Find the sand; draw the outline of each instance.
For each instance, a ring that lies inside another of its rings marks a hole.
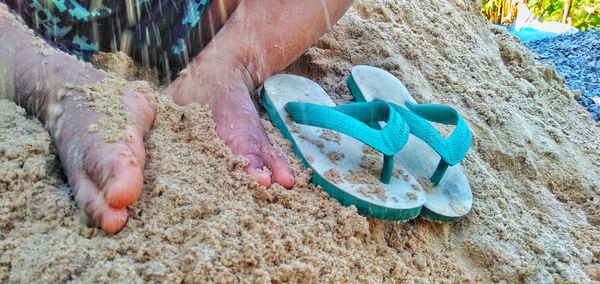
[[[0,105],[0,282],[113,282],[165,282],[353,282],[358,283],[401,282],[581,282],[600,281],[600,127],[576,101],[554,69],[535,60],[533,55],[512,37],[488,24],[479,11],[479,1],[383,1],[358,0],[340,22],[285,72],[303,75],[320,83],[338,104],[351,100],[343,81],[355,63],[384,67],[399,77],[419,102],[433,102],[453,105],[463,114],[474,132],[474,146],[463,163],[474,193],[474,209],[456,224],[442,225],[418,219],[406,222],[382,222],[358,215],[353,207],[345,208],[309,182],[310,175],[293,156],[289,145],[267,120],[263,121],[275,146],[287,153],[298,181],[290,191],[278,186],[265,189],[243,173],[244,162],[232,154],[215,135],[209,109],[199,106],[179,107],[161,97],[155,126],[146,140],[147,162],[143,195],[131,208],[132,217],[126,229],[114,236],[86,227],[64,184],[50,139],[39,122],[26,117],[23,110],[3,100]]]

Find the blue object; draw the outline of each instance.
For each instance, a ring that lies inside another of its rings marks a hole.
[[[510,33],[518,37],[522,42],[526,42],[530,41],[539,40],[547,38],[552,38],[560,35],[562,33],[557,33],[539,30],[533,27],[530,27],[526,26],[517,31],[518,30],[509,30]]]

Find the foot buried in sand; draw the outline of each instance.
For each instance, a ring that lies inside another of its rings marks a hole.
[[[189,71],[184,73],[175,81],[166,88],[162,93],[173,98],[176,103],[182,105],[197,103],[210,106],[218,135],[231,150],[235,154],[246,158],[248,163],[245,169],[246,173],[255,177],[262,186],[270,186],[273,182],[288,188],[295,184],[290,165],[282,153],[274,149],[266,133],[250,95],[253,85],[245,71],[235,64],[228,65],[221,61],[216,61],[209,56],[205,57],[200,56],[196,61],[188,66]]]
[[[117,233],[127,224],[128,215],[126,207],[135,202],[139,197],[143,183],[142,173],[145,162],[143,136],[150,128],[155,117],[156,100],[153,89],[145,82],[131,82],[110,78],[80,87],[65,86],[66,94],[55,104],[50,109],[54,111],[49,120],[60,157],[68,179],[73,188],[75,199],[87,217],[89,225],[96,225],[110,233]]]

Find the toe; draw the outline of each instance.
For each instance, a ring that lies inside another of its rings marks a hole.
[[[107,202],[111,207],[122,208],[128,206],[136,201],[140,196],[143,185],[142,170],[136,166],[127,161],[119,160],[114,167],[111,168],[112,173],[112,177],[103,188],[104,195]]]
[[[222,100],[213,110],[213,118],[216,124],[216,131],[218,135],[232,151],[235,154],[245,157],[249,162],[245,169],[246,173],[257,178],[259,183],[263,186],[267,187],[271,185],[273,181],[278,183],[288,188],[292,186],[294,182],[290,167],[283,155],[273,149],[256,110],[247,93],[238,100]],[[266,165],[270,170],[264,170]]]
[[[270,173],[264,170],[265,165],[263,159],[257,154],[254,153],[250,154],[244,154],[243,156],[248,160],[248,164],[245,168],[246,173],[257,178],[259,184],[263,186],[267,187],[271,185],[271,177]]]
[[[271,185],[272,181],[271,175],[266,171],[259,169],[248,169],[246,170],[247,174],[248,174],[257,178],[258,182],[261,186],[268,187]]]
[[[88,172],[92,179],[99,187],[108,204],[113,207],[120,208],[125,207],[136,201],[140,194],[143,183],[142,168],[139,167],[139,163],[127,146],[121,143],[109,144],[98,149],[97,154],[91,155],[90,160],[95,161],[92,168]],[[98,156],[104,153],[104,156]]]
[[[262,149],[263,154],[263,158],[267,165],[272,171],[272,178],[275,183],[277,183],[286,188],[291,188],[294,184],[295,181],[292,172],[291,168],[288,161],[282,153],[275,149],[270,145],[265,145]]]
[[[128,211],[124,208],[107,208],[101,216],[99,223],[101,228],[108,233],[115,234],[119,232],[126,226],[128,219]]]
[[[145,160],[143,141],[143,136],[150,128],[155,115],[155,101],[153,96],[142,94],[135,90],[126,92],[122,97],[124,110],[132,119],[131,123],[124,130],[132,140],[126,142],[106,143],[101,132],[89,132],[89,126],[93,123],[98,123],[105,115],[81,106],[81,102],[76,101],[74,96],[68,96],[62,102],[64,111],[53,134],[64,169],[73,188],[76,200],[92,224],[99,226],[108,232],[115,233],[121,230],[126,224],[128,215],[126,207],[136,201],[140,195],[143,184],[143,171]]]
[[[105,192],[105,197],[109,205],[113,207],[119,208],[128,206],[136,201],[140,196],[143,185],[143,170],[145,162],[145,158],[143,141],[141,133],[133,128],[128,128],[127,131],[131,133],[131,139],[118,157],[114,168],[112,168],[112,180],[101,189]]]
[[[87,178],[82,178],[74,184],[75,199],[91,222],[88,223],[101,227],[105,231],[109,233],[118,233],[126,225],[128,218],[128,214],[126,208],[114,208],[109,205],[101,194],[96,184]]]
[[[88,174],[99,187],[104,196],[108,205],[117,208],[123,208],[135,202],[140,196],[143,185],[144,154],[142,139],[136,136],[132,135],[132,139],[129,143],[121,142],[102,145],[86,158],[93,166],[88,168]]]

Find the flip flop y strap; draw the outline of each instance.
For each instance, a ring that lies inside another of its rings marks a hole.
[[[394,161],[393,157],[402,149],[408,140],[408,125],[390,105],[384,102],[368,102],[354,103],[333,107],[322,106],[309,103],[291,102],[286,104],[285,109],[296,123],[328,129],[350,136],[362,142],[385,155],[380,180],[385,183],[389,183],[391,178],[394,166]],[[375,129],[368,126],[367,123],[386,121],[386,125],[381,129]]]
[[[442,157],[434,173],[429,179],[435,186],[440,182],[448,167],[453,166],[459,163],[463,160],[471,146],[472,135],[467,124],[458,112],[451,107],[435,104],[414,104],[407,101],[405,108],[392,104],[394,109],[405,119],[410,128],[410,133],[419,138],[426,143]],[[447,125],[455,125],[453,132],[448,137],[444,138],[429,122],[431,121]]]

